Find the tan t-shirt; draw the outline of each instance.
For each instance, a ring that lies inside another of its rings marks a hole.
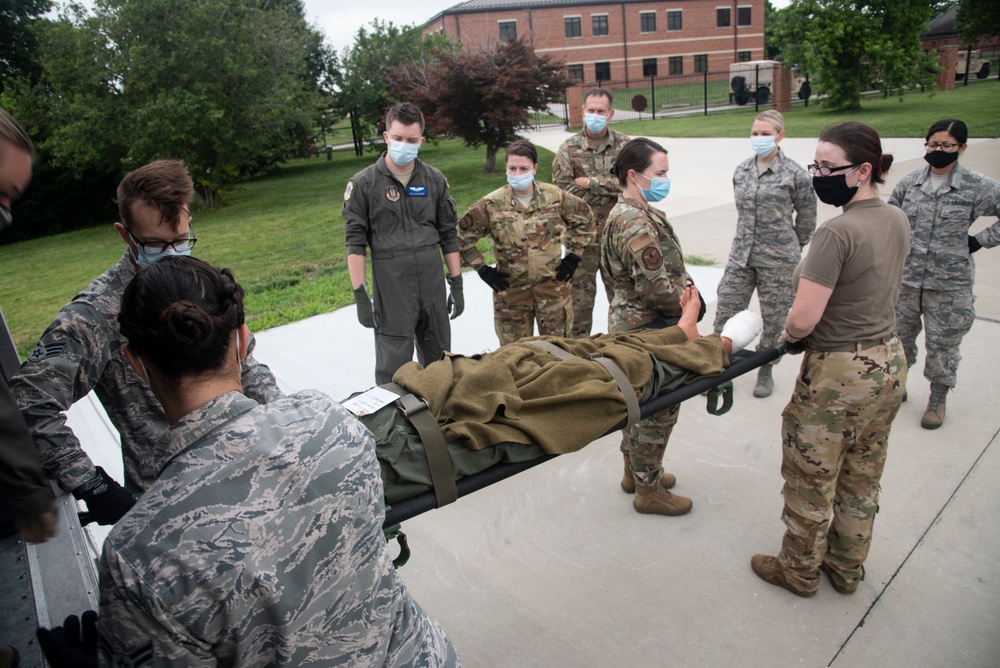
[[[822,351],[852,343],[890,337],[894,333],[895,323],[894,307],[900,290],[903,266],[909,251],[909,225],[904,212],[873,197],[847,205],[842,214],[818,228],[812,239],[807,256],[799,263],[793,274],[793,282],[797,291],[800,277],[834,289],[820,321],[806,340],[809,347]]]

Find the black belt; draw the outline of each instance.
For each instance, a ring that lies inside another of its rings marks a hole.
[[[807,343],[806,348],[820,352],[860,352],[878,345],[885,345],[897,337],[894,333],[888,337],[883,337],[867,340],[848,343],[828,347],[816,348]]]
[[[437,245],[435,244],[396,251],[386,252],[380,252],[372,251],[372,259],[389,259],[413,255],[436,249]]]

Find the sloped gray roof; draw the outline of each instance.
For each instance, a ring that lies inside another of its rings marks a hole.
[[[927,24],[924,31],[920,35],[920,39],[929,39],[956,34],[955,24],[958,8],[958,4],[950,6]]]

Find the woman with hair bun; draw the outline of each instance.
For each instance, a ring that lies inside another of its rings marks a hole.
[[[943,119],[933,124],[926,134],[924,159],[929,165],[903,177],[894,189],[888,202],[901,208],[909,220],[911,247],[904,269],[902,289],[896,307],[898,329],[909,367],[916,363],[917,352],[916,339],[924,325],[926,356],[924,376],[930,383],[931,394],[920,424],[924,429],[938,429],[944,421],[946,394],[956,385],[961,341],[971,328],[975,318],[973,286],[976,267],[972,255],[981,248],[1000,245],[1000,221],[996,221],[973,237],[968,229],[981,216],[1000,216],[1000,182],[960,165],[959,159],[966,149],[969,128],[959,119]]]
[[[167,257],[139,271],[124,292],[119,318],[128,360],[162,403],[171,427],[145,461],[158,479],[115,526],[105,543],[100,566],[100,650],[105,662],[116,663],[143,654],[152,664],[270,666],[277,665],[458,666],[455,650],[442,628],[419,607],[397,576],[382,531],[384,512],[383,492],[372,435],[339,404],[311,389],[262,405],[241,394],[240,361],[247,353],[248,331],[244,322],[243,291],[230,273],[190,257]]]
[[[619,179],[622,190],[617,203],[610,212],[600,241],[602,274],[611,278],[615,288],[609,310],[609,333],[648,327],[664,327],[677,324],[682,313],[681,300],[686,290],[693,282],[686,270],[679,241],[664,214],[649,204],[665,198],[670,188],[668,155],[663,147],[647,138],[634,138],[623,147],[611,172]],[[637,512],[674,516],[686,514],[692,509],[693,500],[667,491],[677,482],[673,474],[664,472],[662,462],[671,432],[677,421],[680,408],[679,404],[640,421],[624,431],[621,447],[624,461],[624,471],[621,486],[626,493],[634,493],[633,506]]]
[[[869,549],[891,425],[905,392],[906,364],[901,343],[895,333],[894,307],[899,291],[903,265],[909,249],[909,226],[903,213],[878,199],[876,185],[882,183],[893,157],[882,153],[880,138],[873,128],[855,121],[830,125],[822,131],[809,171],[819,200],[844,209],[842,214],[821,225],[813,237],[808,254],[793,271],[796,294],[780,341],[804,346],[805,353],[794,392],[782,415],[783,520],[787,527],[778,556],[755,555],[750,562],[755,573],[764,580],[805,598],[817,593],[820,569],[826,572],[838,593],[853,593],[864,578],[864,563]]]

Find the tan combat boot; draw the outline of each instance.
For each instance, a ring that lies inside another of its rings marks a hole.
[[[635,493],[636,489],[635,481],[631,471],[629,454],[623,452],[624,462],[624,471],[621,483],[621,487],[623,491],[629,494]],[[676,484],[676,479],[674,475],[670,473],[664,472],[659,481],[660,486],[666,489],[672,488]]]
[[[946,403],[946,397],[949,387],[945,385],[931,382],[931,395],[925,412],[921,421],[921,427],[928,429],[937,429],[942,425],[945,417]]]
[[[752,568],[756,575],[766,582],[773,585],[781,587],[794,594],[801,597],[812,597],[816,592],[819,585],[810,590],[802,589],[786,580],[785,576],[777,557],[760,554],[752,556],[751,563]]]
[[[647,514],[660,514],[670,516],[677,516],[687,514],[691,509],[694,503],[689,498],[674,494],[664,488],[659,484],[649,486],[641,485],[636,486],[636,492],[633,501],[633,507],[637,512]]]

